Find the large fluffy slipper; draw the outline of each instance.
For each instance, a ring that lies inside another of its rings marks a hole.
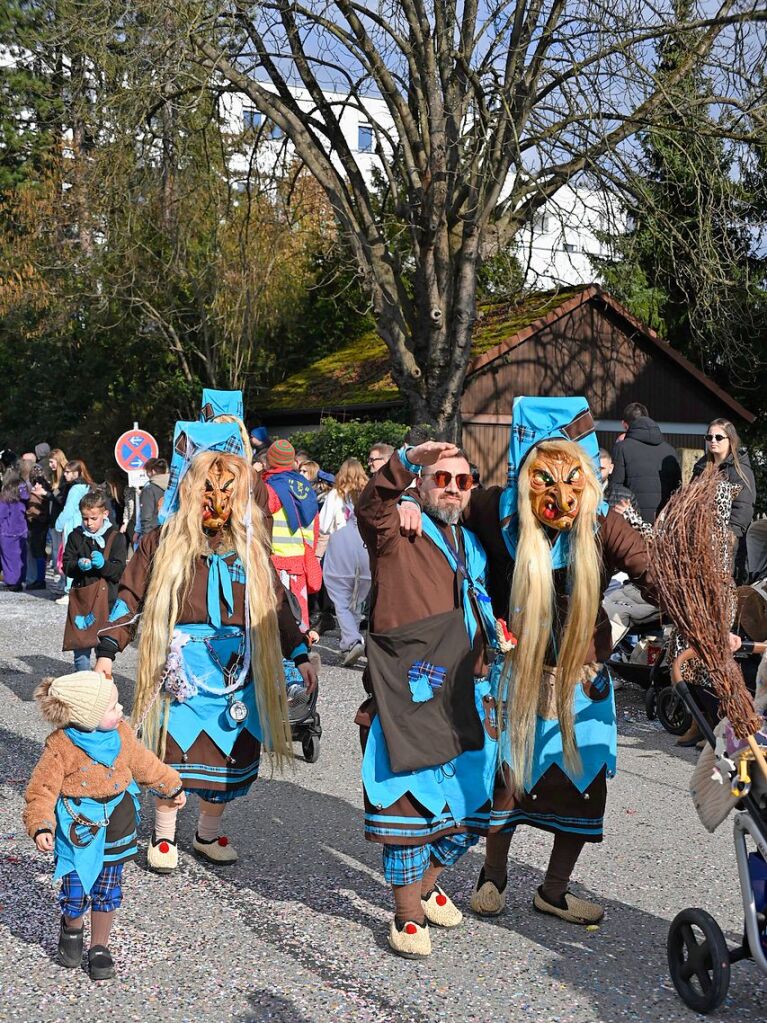
[[[178,868],[178,852],[176,840],[159,839],[153,834],[147,849],[147,867],[153,872],[160,874],[170,874]]]
[[[435,885],[427,897],[420,900],[426,917],[430,924],[446,928],[456,927],[461,923],[463,916],[461,912],[450,898],[440,887]]]
[[[507,881],[500,887],[493,881],[486,879],[484,867],[483,867],[478,878],[475,890],[471,898],[470,905],[473,912],[480,916],[492,917],[500,915],[505,908],[506,900]]]
[[[416,960],[427,958],[431,953],[431,942],[428,923],[420,924],[413,921],[408,921],[403,924],[399,925],[395,919],[391,923],[388,938],[389,945],[396,954],[404,958]]]
[[[559,903],[552,902],[542,894],[542,888],[538,887],[533,900],[533,906],[536,911],[555,916],[567,922],[582,925],[592,925],[597,923],[604,917],[604,910],[599,904],[582,899],[569,892],[565,893]]]
[[[63,916],[61,920],[58,948],[58,960],[60,964],[68,968],[75,968],[81,965],[83,950],[83,925],[78,929],[67,927]]]
[[[113,959],[109,950],[104,946],[99,945],[91,947],[88,953],[88,961],[89,973],[92,980],[97,981],[109,979],[115,977],[115,968]]]
[[[193,842],[193,849],[200,857],[216,865],[233,865],[238,859],[238,854],[225,835],[209,841],[202,840],[196,833]]]

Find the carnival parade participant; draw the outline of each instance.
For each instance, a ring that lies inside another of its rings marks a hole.
[[[281,653],[292,658],[310,692],[317,675],[269,560],[269,542],[261,512],[252,496],[249,460],[243,456],[242,422],[177,423],[171,477],[162,513],[166,522],[143,538],[122,579],[118,598],[97,650],[97,669],[111,668],[111,659],[130,642],[137,617],[143,619],[133,719],[147,744],[180,773],[186,790],[200,796],[200,812],[193,848],[198,855],[215,864],[232,864],[239,856],[221,830],[221,818],[227,802],[246,795],[258,774],[262,744],[279,767],[292,752]],[[168,873],[177,867],[176,810],[159,799],[147,863],[155,872]]]
[[[454,928],[463,916],[437,882],[445,867],[453,865],[487,828],[497,753],[493,699],[487,674],[490,649],[495,642],[495,622],[484,587],[485,554],[474,536],[458,524],[473,482],[464,453],[451,444],[430,442],[395,453],[370,480],[357,503],[359,529],[370,554],[372,583],[366,686],[371,695],[357,713],[364,747],[363,770],[366,839],[382,844],[384,876],[393,889],[395,915],[387,935],[391,949],[407,958],[423,958],[431,953],[429,923]],[[415,480],[424,506],[423,535],[411,543],[401,535],[397,502]]]
[[[59,960],[64,967],[79,968],[82,960],[85,914],[90,906],[92,931],[87,963],[92,980],[113,978],[116,968],[108,944],[116,910],[122,905],[122,866],[137,855],[138,784],[148,786],[177,810],[186,803],[179,774],[163,763],[137,739],[129,725],[123,721],[117,688],[111,679],[97,672],[81,671],[66,676],[44,679],[34,694],[43,717],[56,728],[48,737],[25,793],[24,825],[40,852],[55,852],[55,878],[63,880],[59,898],[61,915],[58,951]]]
[[[601,842],[608,779],[616,770],[617,730],[611,679],[603,664],[612,649],[610,624],[600,603],[611,576],[624,571],[651,603],[656,599],[649,580],[647,549],[641,533],[603,503],[598,474],[598,445],[588,405],[584,398],[515,398],[511,428],[507,486],[473,491],[463,522],[477,535],[488,555],[488,588],[497,617],[507,617],[519,645],[507,655],[500,687],[504,698],[501,744],[502,771],[496,788],[484,863],[471,904],[477,914],[490,916],[502,913],[506,897],[508,848],[517,825],[525,824],[554,833],[554,844],[544,881],[534,896],[534,908],[573,923],[590,924],[602,919],[603,907],[569,893],[568,884],[584,842]],[[413,515],[412,501],[402,510]]]

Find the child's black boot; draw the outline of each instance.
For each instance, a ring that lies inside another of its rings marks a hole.
[[[88,954],[88,959],[89,973],[92,980],[96,981],[110,979],[115,976],[115,971],[114,962],[109,949],[102,945],[97,945],[90,948]]]
[[[81,965],[83,949],[83,925],[77,928],[68,927],[63,916],[61,919],[58,949],[58,961],[67,968],[75,968]]]

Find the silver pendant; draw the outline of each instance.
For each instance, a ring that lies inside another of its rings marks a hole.
[[[239,724],[246,720],[248,713],[248,708],[241,700],[233,700],[228,704],[227,712],[230,718],[235,724]]]

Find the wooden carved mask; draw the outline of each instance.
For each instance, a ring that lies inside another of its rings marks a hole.
[[[221,529],[228,523],[232,510],[232,503],[235,487],[235,474],[223,466],[219,460],[212,464],[205,481],[202,509],[202,523],[205,530],[216,532]]]
[[[581,498],[586,482],[581,463],[567,452],[554,450],[538,451],[529,467],[528,472],[531,505],[535,518],[544,526],[550,529],[561,530],[570,530],[580,509]]]

